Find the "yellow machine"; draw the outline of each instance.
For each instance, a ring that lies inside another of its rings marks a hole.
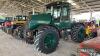
[[[90,37],[91,39],[91,36],[96,37],[97,35],[97,29],[96,25],[91,23],[92,22],[89,22],[86,27],[86,31],[85,31],[89,38]]]
[[[17,38],[19,35],[21,35],[22,30],[21,32],[20,28],[24,28],[22,27],[25,26],[27,20],[27,16],[17,15],[19,16],[17,16],[13,19],[11,23],[12,25],[12,35]],[[20,33],[21,34],[19,34],[19,33]]]
[[[12,25],[19,26],[25,25],[27,17],[25,16],[23,16],[19,15],[15,17],[12,22]]]

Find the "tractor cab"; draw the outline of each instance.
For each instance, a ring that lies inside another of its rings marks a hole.
[[[7,17],[6,16],[5,21],[11,21],[12,19],[12,17]]]
[[[53,2],[55,3],[51,3],[47,5],[46,4],[47,12],[48,13],[50,13],[54,19],[55,20],[60,22],[64,20],[69,20],[70,19],[70,15],[69,15],[70,13],[69,9],[70,11],[70,6],[69,5],[71,4],[64,2]]]
[[[27,16],[19,15],[18,15],[14,17],[12,21],[12,29],[15,29],[20,26],[24,26],[25,25],[27,20]]]
[[[6,17],[4,23],[4,27],[11,27],[11,23],[12,17]]]
[[[52,19],[51,23],[53,23],[57,28],[62,29],[66,28],[70,28],[70,23],[71,25],[70,18],[70,4],[66,2],[62,2],[58,1],[59,2],[54,2],[46,5],[47,11],[47,13],[50,13],[52,17]]]
[[[26,18],[26,16],[19,15],[15,17],[14,20],[21,21],[26,21],[27,16]]]
[[[17,15],[13,20],[13,22],[12,20],[13,25],[22,25],[26,23],[27,17],[28,16]]]

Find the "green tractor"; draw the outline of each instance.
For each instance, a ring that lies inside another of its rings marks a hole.
[[[68,36],[68,32],[71,36],[71,39],[76,42],[82,42],[84,39],[86,34],[85,33],[85,28],[83,24],[81,23],[75,23],[70,20],[70,4],[66,2],[60,2],[56,1],[58,2],[54,2],[46,5],[47,10],[46,13],[39,14],[37,15],[33,15],[30,17],[31,19],[27,21],[26,25],[23,30],[23,36],[26,41],[26,42],[30,43],[34,43],[34,45],[38,51],[39,51],[46,54],[51,53],[56,50],[57,47],[59,43],[59,38],[62,37],[62,38]]]

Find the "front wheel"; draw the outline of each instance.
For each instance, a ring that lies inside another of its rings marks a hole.
[[[76,26],[72,27],[71,38],[73,41],[81,43],[79,42],[83,42],[86,37],[85,31],[85,27],[82,25],[74,25]]]
[[[35,37],[34,38],[34,44],[38,50],[39,51],[46,54],[50,53],[56,50],[57,47],[59,42],[59,34],[57,30],[58,29],[53,28],[55,27],[49,27],[51,26],[48,27],[47,25],[46,27],[40,28],[37,33]]]
[[[23,37],[23,27],[17,27],[14,31],[14,33],[13,34],[16,39],[22,39]]]

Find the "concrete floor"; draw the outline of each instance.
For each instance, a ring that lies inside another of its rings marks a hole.
[[[60,42],[60,43],[56,51],[52,53],[47,55],[39,52],[34,48],[34,45],[31,45],[24,42],[26,41],[18,40],[16,39],[12,37],[12,36],[5,33],[1,30],[0,31],[0,56],[71,56],[71,54],[76,54],[76,56],[78,56],[77,51],[77,50],[79,46],[79,44],[72,41],[71,40],[65,41],[61,39]],[[97,34],[100,36],[100,33]],[[99,33],[100,31],[100,30],[98,31]]]
[[[36,50],[35,51],[34,45],[31,45],[24,42],[26,41],[18,40],[16,39],[12,37],[12,36],[5,33],[1,30],[0,31],[0,56],[71,56],[71,54],[76,54],[78,56],[77,53],[77,49],[79,45],[78,43],[75,43],[69,40],[70,41],[63,41],[61,38],[60,43],[56,51],[52,53],[47,55],[39,52]]]

